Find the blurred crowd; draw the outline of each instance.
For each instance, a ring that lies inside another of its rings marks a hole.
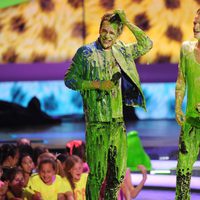
[[[85,143],[80,140],[74,140],[67,142],[65,152],[63,153],[52,153],[50,150],[43,146],[37,146],[33,148],[31,142],[27,138],[22,138],[15,143],[17,144],[3,144],[0,148],[0,200],[57,200],[55,199],[64,200],[86,200],[86,190],[87,178],[89,171],[89,167],[86,162],[85,153]],[[128,200],[136,197],[143,187],[147,177],[147,173],[145,167],[141,165],[137,166],[144,176],[141,181],[135,188],[132,184],[131,177],[131,173],[129,169],[127,169],[126,175],[121,187],[119,194],[119,199],[124,199]],[[103,200],[103,192],[104,188],[102,185],[101,197]]]

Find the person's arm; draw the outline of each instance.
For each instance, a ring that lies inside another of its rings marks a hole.
[[[32,200],[43,200],[42,197],[41,193],[36,191],[35,192],[32,196]]]
[[[8,183],[6,180],[5,182],[1,184],[0,189],[0,199],[4,199],[6,195],[6,193],[8,189]]]
[[[6,181],[0,185],[0,200],[4,200],[6,196],[6,193],[8,189],[8,182]]]
[[[135,198],[139,193],[143,187],[146,181],[147,177],[147,172],[145,166],[141,165],[138,165],[138,168],[141,172],[143,176],[143,177],[139,184],[135,187],[132,185],[131,178],[130,170],[127,171],[127,172],[126,181],[125,179],[126,184],[129,189],[131,198]]]
[[[185,94],[186,86],[185,79],[183,74],[183,70],[185,66],[184,65],[184,61],[182,49],[181,50],[180,59],[178,67],[178,75],[176,83],[175,97],[175,106],[176,120],[179,125],[182,126],[184,121],[185,121],[185,116],[182,110],[182,105]]]
[[[37,185],[33,182],[33,177],[30,177],[30,178],[26,187],[24,188],[23,189],[23,196],[25,199],[32,200],[42,200],[42,197],[40,192],[36,191],[37,190],[33,187]]]
[[[125,199],[126,200],[131,200],[131,196],[129,186],[128,188],[125,180],[124,180],[121,185],[121,189],[124,197]],[[121,198],[119,199],[121,200]]]
[[[132,49],[133,49],[132,53],[134,58],[135,59],[145,54],[153,47],[153,43],[151,39],[147,36],[145,32],[135,25],[130,22],[127,18],[124,11],[122,10],[116,10],[115,13],[118,14],[123,24],[129,28],[129,29],[134,35],[137,41],[137,43],[133,45]]]
[[[66,192],[65,195],[66,199],[69,200],[74,200],[74,197],[73,192]]]
[[[75,90],[83,91],[84,90],[98,90],[96,89],[102,90],[109,91],[114,87],[114,83],[113,82],[109,80],[105,81],[97,80],[92,81],[88,80],[84,80],[83,73],[82,71],[84,66],[83,53],[83,52],[82,48],[80,48],[75,55],[72,60],[72,63],[70,67],[66,73],[64,79],[65,85],[69,88]]]

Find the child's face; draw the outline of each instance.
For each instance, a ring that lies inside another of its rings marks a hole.
[[[51,163],[44,163],[44,165],[43,163],[39,172],[40,177],[45,184],[49,185],[53,183],[53,181],[55,174],[55,169],[54,171],[53,167]]]
[[[81,175],[83,171],[83,164],[79,162],[78,163],[74,163],[76,164],[69,170],[72,176],[74,181],[79,181],[81,177]]]
[[[17,151],[14,157],[9,157],[12,159],[10,161],[12,166],[16,166],[18,162],[19,158],[19,151]]]
[[[31,173],[34,168],[34,164],[31,157],[30,156],[27,156],[23,157],[21,164],[22,170],[23,168],[24,172],[29,173]]]
[[[24,186],[24,178],[22,173],[17,173],[15,176],[15,177],[9,184],[10,187],[15,189],[16,190],[21,190]]]

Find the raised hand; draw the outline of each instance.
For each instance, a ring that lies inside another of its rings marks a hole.
[[[147,173],[146,169],[144,165],[138,165],[137,167],[141,172],[142,173],[144,178],[146,179],[147,177]]]
[[[122,23],[125,24],[127,21],[126,15],[124,11],[125,10],[116,10],[115,9],[114,14],[118,14],[120,18]]]

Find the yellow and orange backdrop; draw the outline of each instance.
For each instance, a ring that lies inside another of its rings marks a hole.
[[[97,39],[98,35],[100,21],[103,14],[110,12],[116,9],[124,9],[129,20],[143,29],[150,37],[154,43],[153,49],[146,55],[141,58],[139,62],[144,64],[153,63],[159,63],[164,62],[177,63],[179,58],[179,52],[181,43],[185,40],[193,40],[193,34],[192,29],[193,23],[193,19],[197,10],[200,6],[200,0],[110,0],[28,0],[20,4],[0,8],[0,63],[22,63],[45,62],[62,62],[71,59],[78,47],[84,44],[89,43]],[[134,42],[134,38],[129,30],[125,29],[120,39],[127,43]]]

